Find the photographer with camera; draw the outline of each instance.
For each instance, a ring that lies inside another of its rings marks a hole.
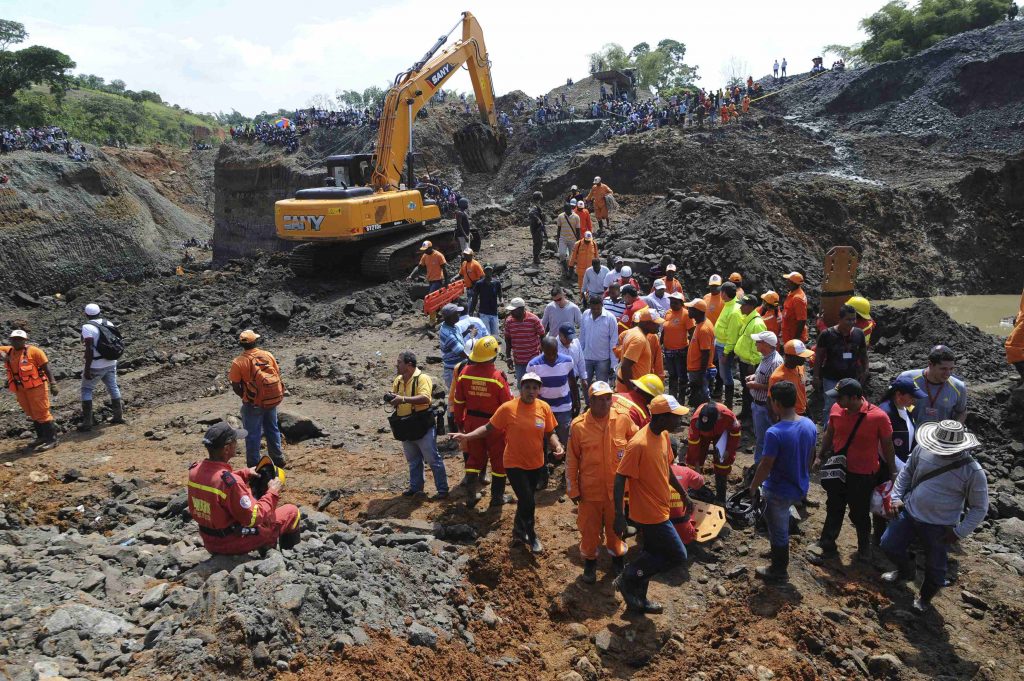
[[[436,420],[431,406],[433,386],[432,379],[418,368],[416,354],[407,350],[400,353],[396,362],[397,375],[393,382],[391,392],[385,394],[384,400],[396,409],[388,419],[395,438],[401,441],[409,468],[409,487],[401,495],[410,497],[422,494],[425,482],[423,470],[425,461],[431,468],[437,493],[431,498],[437,500],[448,498],[449,490],[446,470],[436,445]]]

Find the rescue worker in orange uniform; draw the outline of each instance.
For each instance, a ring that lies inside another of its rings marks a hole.
[[[800,340],[805,343],[808,341],[808,315],[806,294],[803,290],[804,277],[800,272],[794,271],[784,275],[789,284],[790,291],[786,297],[783,307],[781,324],[782,336],[780,340],[784,343],[794,339]]]
[[[717,274],[710,275],[708,283],[708,293],[703,298],[707,306],[706,315],[706,319],[711,322],[712,326],[716,324],[725,304],[720,291],[723,282],[721,276]]]
[[[612,188],[602,182],[600,176],[596,176],[593,181],[593,185],[585,200],[593,206],[592,216],[596,217],[599,225],[597,226],[607,228],[609,224],[609,213],[607,200],[607,196],[613,194]]]
[[[469,355],[469,363],[457,374],[452,387],[452,403],[455,422],[461,432],[469,433],[486,424],[501,405],[513,399],[507,377],[494,363],[499,350],[499,342],[492,336],[485,336],[474,343]],[[503,460],[505,445],[505,432],[492,428],[484,438],[472,440],[465,443],[467,452],[466,469],[468,496],[467,505],[473,506],[481,499],[477,485],[482,485],[487,462],[491,463],[492,471],[489,507],[500,508],[504,503],[506,476]]]
[[[586,207],[584,200],[577,200],[576,203],[575,211],[580,220],[580,228],[583,233],[592,232],[593,230],[591,215],[590,211]]]
[[[715,480],[715,490],[716,500],[721,506],[726,500],[727,483],[740,441],[741,431],[740,423],[733,412],[723,405],[712,402],[706,402],[698,407],[692,416],[689,429],[686,464],[701,472],[709,452],[712,456]],[[725,436],[724,453],[719,450],[719,442]]]
[[[629,388],[624,391],[620,390],[613,396],[612,409],[627,416],[640,428],[648,424],[651,417],[649,405],[652,400],[665,392],[664,384],[661,378],[653,374],[647,374],[631,381]]]
[[[1024,293],[1021,294],[1019,310],[1015,320],[1015,325],[1008,337],[1005,343],[1005,348],[1007,361],[1016,368],[1020,375],[1021,385],[1024,385]]]
[[[743,279],[741,274],[737,272],[732,272],[729,276],[728,280],[736,285],[736,290],[735,299],[738,301],[742,299],[745,294],[742,287]]]
[[[15,329],[9,336],[10,345],[0,346],[0,360],[5,364],[8,389],[14,394],[23,411],[33,422],[34,429],[37,437],[26,446],[37,451],[46,451],[57,446],[56,427],[50,409],[50,394],[57,396],[59,391],[50,369],[47,356],[43,350],[33,345],[29,345],[27,332],[21,329]]]
[[[635,323],[634,319],[637,312],[645,308],[649,307],[648,303],[640,296],[638,287],[634,283],[622,285],[620,281],[620,290],[623,299],[626,305],[624,311],[618,319],[619,334],[634,327]],[[631,276],[631,270],[627,267],[622,268],[629,271]]]
[[[864,334],[867,343],[870,348],[871,342],[871,335],[874,330],[876,325],[871,316],[870,303],[867,299],[861,296],[853,296],[847,300],[846,304],[851,306],[857,311],[857,320],[854,327],[861,329]]]
[[[189,509],[192,517],[198,525],[204,546],[211,554],[245,554],[251,551],[280,544],[281,549],[291,549],[299,542],[301,514],[296,506],[289,504],[277,506],[282,485],[277,477],[269,481],[266,493],[256,500],[248,483],[255,474],[255,468],[232,470],[229,461],[236,453],[238,440],[244,440],[247,433],[222,421],[208,428],[203,440],[209,457],[190,466],[187,488]]]
[[[667,295],[677,292],[685,296],[681,282],[677,277],[677,265],[669,263],[665,268],[663,280],[665,284],[665,291]],[[654,292],[653,284],[650,293]]]
[[[777,292],[770,290],[760,296],[763,303],[759,311],[768,331],[774,332],[778,338],[781,334],[781,319],[779,307],[780,298]]]
[[[583,282],[587,269],[591,267],[594,259],[599,257],[599,249],[590,230],[584,232],[583,238],[576,242],[570,257],[569,266],[574,267],[578,276],[578,283],[581,294],[583,291]]]
[[[460,266],[459,274],[463,281],[468,302],[467,310],[472,309],[475,297],[475,284],[479,281],[483,279],[485,275],[483,266],[476,260],[474,251],[470,248],[465,248],[462,253],[462,263]]]
[[[729,108],[727,104],[723,102],[720,108],[720,116],[722,125],[728,124],[730,119],[730,115]]]
[[[750,102],[751,102],[749,95],[744,95],[742,102],[742,112],[744,115],[749,113]]]
[[[657,334],[664,321],[655,310],[646,307],[635,313],[633,319],[635,326],[622,335],[620,343],[621,350],[616,389],[621,392],[629,391],[632,379],[652,373],[660,377],[663,373],[663,358]]]
[[[581,535],[580,552],[584,560],[583,582],[590,584],[596,583],[598,550],[603,531],[606,549],[612,557],[612,572],[617,575],[622,571],[626,546],[613,529],[615,516],[614,497],[615,471],[629,441],[640,429],[627,415],[611,408],[615,393],[607,382],[597,381],[589,386],[590,408],[574,420],[571,426],[566,464],[566,494],[577,507],[577,525]]]

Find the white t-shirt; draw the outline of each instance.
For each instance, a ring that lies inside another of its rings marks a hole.
[[[82,326],[81,335],[83,342],[87,339],[92,339],[93,343],[93,359],[91,365],[91,369],[101,369],[116,365],[118,360],[110,360],[100,357],[95,348],[99,338],[99,330],[95,324],[91,323],[87,323]],[[96,319],[95,322],[102,322],[102,319]]]

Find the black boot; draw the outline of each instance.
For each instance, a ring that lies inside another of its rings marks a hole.
[[[731,410],[733,409],[734,401],[734,397],[735,387],[731,382],[730,384],[724,386],[724,403],[727,408]]]
[[[88,432],[92,430],[94,426],[93,413],[93,404],[92,400],[84,400],[81,402],[82,412],[82,420],[80,424],[76,429],[80,432]]]
[[[857,530],[858,542],[858,548],[856,556],[857,560],[864,562],[870,562],[873,558],[873,554],[870,528],[863,531]]]
[[[586,559],[585,562],[582,578],[583,583],[594,584],[597,578],[597,559]]]
[[[771,546],[770,553],[771,562],[769,566],[758,567],[754,570],[756,575],[767,582],[782,582],[788,580],[789,546]]]
[[[297,529],[294,531],[286,534],[282,534],[279,538],[279,548],[282,550],[286,550],[293,549],[300,541],[301,529]]]
[[[724,506],[726,502],[727,486],[727,476],[719,474],[715,474],[715,491],[716,503],[719,505]]]
[[[26,446],[27,449],[33,449],[42,444],[45,440],[43,432],[43,424],[37,422],[33,422],[33,428],[36,434],[36,438],[28,443]]]
[[[38,452],[47,451],[56,447],[58,443],[56,436],[56,429],[55,422],[51,421],[47,423],[41,424],[40,428],[43,439],[43,443],[34,450]]]
[[[924,613],[930,608],[931,600],[939,590],[939,586],[931,583],[926,579],[921,588],[919,596],[915,598],[912,606],[915,611],[919,613]]]
[[[471,508],[477,504],[481,497],[479,493],[479,483],[478,483],[480,475],[477,473],[467,473],[465,480],[464,480],[467,493],[466,505]]]
[[[642,611],[643,604],[638,592],[637,587],[627,576],[625,571],[614,580],[613,584],[623,597],[627,610],[636,611]]]
[[[111,399],[112,415],[111,424],[125,424],[126,422],[123,416],[123,403],[121,399]]]
[[[659,614],[663,612],[664,608],[661,603],[648,599],[648,592],[650,580],[644,580],[637,590],[641,606],[641,612],[648,614]]]
[[[624,560],[624,556],[616,556],[612,558],[612,573],[617,576],[621,574],[624,568],[625,564]]]
[[[505,494],[506,478],[504,475],[492,474],[490,489],[490,497],[489,508],[499,508],[506,503]]]

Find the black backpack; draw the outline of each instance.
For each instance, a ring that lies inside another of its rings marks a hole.
[[[99,335],[94,346],[94,351],[102,358],[108,360],[116,360],[120,358],[124,351],[124,344],[121,333],[115,325],[109,321],[105,320],[91,320],[89,323],[95,326],[99,330]]]

